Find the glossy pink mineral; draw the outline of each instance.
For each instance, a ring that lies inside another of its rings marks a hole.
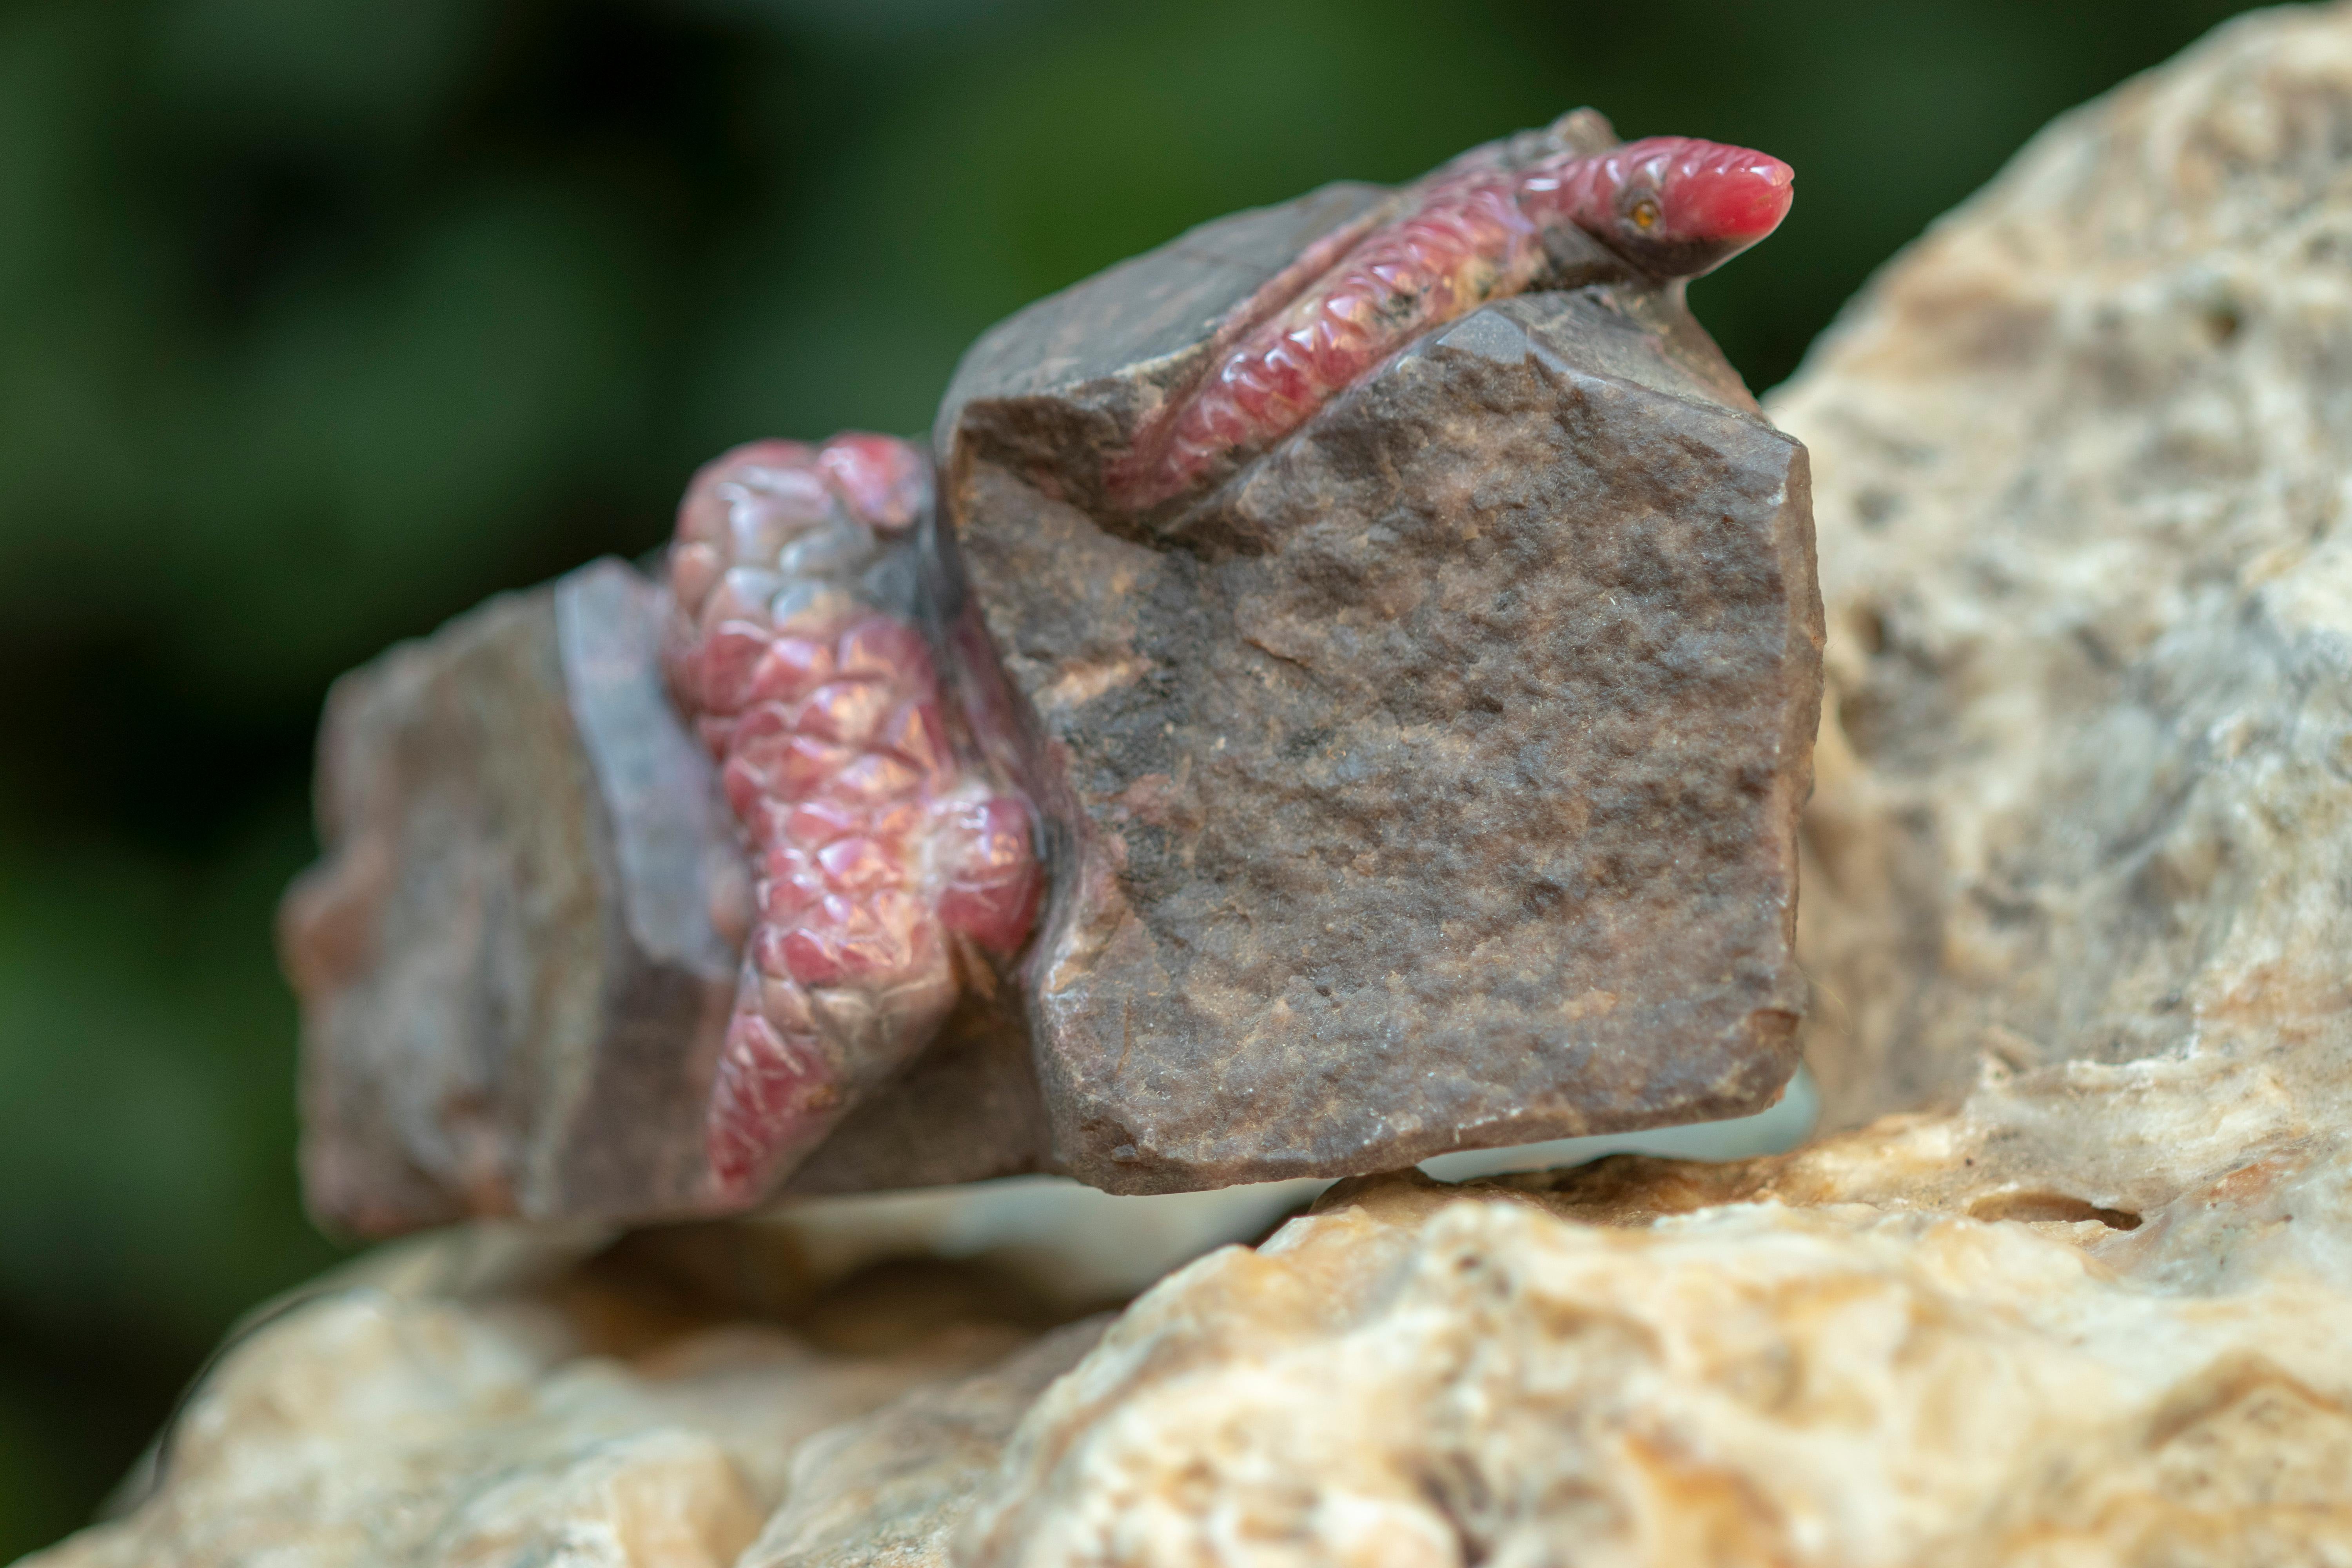
[[[891,437],[845,434],[818,447],[772,440],[731,450],[697,474],[681,506],[670,571],[676,613],[667,655],[671,689],[716,760],[751,865],[751,900],[741,977],[714,1081],[707,1127],[708,1155],[719,1196],[732,1202],[757,1196],[809,1152],[861,1093],[926,1044],[961,994],[960,966],[1009,958],[1025,941],[1042,889],[1029,805],[958,759],[928,644],[908,605],[879,602],[910,578],[877,570],[891,553],[915,549],[911,531],[931,499],[929,462],[919,449]],[[719,910],[722,924],[742,924],[740,913]]]
[[[1687,138],[1656,136],[1593,154],[1560,153],[1515,170],[1475,153],[1403,194],[1384,220],[1325,238],[1246,302],[1218,335],[1206,376],[1148,417],[1108,476],[1113,503],[1140,510],[1183,493],[1230,457],[1270,445],[1421,332],[1535,284],[1548,264],[1545,232],[1565,223],[1591,234],[1644,276],[1662,281],[1698,276],[1768,236],[1788,213],[1794,173],[1762,153]]]

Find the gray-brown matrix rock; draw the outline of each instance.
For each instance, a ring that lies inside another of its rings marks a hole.
[[[976,344],[949,393],[935,432],[966,597],[1027,712],[1032,792],[1061,823],[1054,917],[1032,962],[1032,1018],[1059,1160],[1111,1191],[1168,1190],[1400,1166],[1441,1151],[1727,1116],[1768,1104],[1791,1071],[1803,984],[1791,959],[1796,814],[1806,792],[1820,687],[1820,627],[1804,449],[1766,423],[1678,298],[1595,260],[1590,286],[1498,300],[1419,341],[1216,489],[1135,516],[1114,506],[1107,476],[1139,424],[1214,351],[1217,325],[1321,233],[1361,212],[1377,193],[1335,186],[1286,206],[1225,218],[1018,314]]]

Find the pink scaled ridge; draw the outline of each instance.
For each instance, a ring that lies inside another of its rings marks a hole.
[[[930,466],[920,449],[893,437],[849,433],[817,447],[766,440],[729,451],[697,473],[681,504],[669,567],[675,615],[665,658],[673,694],[717,762],[751,864],[751,913],[715,908],[727,934],[747,937],[737,996],[716,1070],[707,1124],[707,1152],[719,1197],[735,1203],[757,1197],[815,1146],[862,1091],[925,1046],[961,994],[960,965],[1009,959],[1026,940],[1042,888],[1031,808],[1019,795],[997,789],[955,754],[929,645],[908,606],[874,603],[871,568],[891,552],[915,549],[911,530],[931,502]]]
[[[1759,152],[1689,138],[1652,137],[1591,154],[1560,153],[1519,168],[1506,168],[1485,148],[1455,162],[1378,211],[1362,227],[1325,237],[1244,305],[1218,335],[1205,377],[1149,416],[1107,476],[1113,503],[1138,510],[1182,494],[1224,460],[1279,439],[1410,340],[1487,301],[1519,292],[1538,281],[1548,262],[1545,230],[1571,224],[1605,245],[1639,273],[1659,282],[1698,276],[1769,235],[1788,213],[1794,171]]]

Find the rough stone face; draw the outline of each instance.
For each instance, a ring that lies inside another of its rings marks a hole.
[[[536,592],[501,598],[345,679],[331,696],[320,742],[320,815],[326,858],[288,897],[283,931],[287,968],[305,1003],[305,1187],[314,1213],[335,1228],[380,1234],[473,1215],[619,1218],[715,1208],[702,1131],[719,1042],[734,989],[737,954],[711,923],[712,888],[741,874],[741,854],[708,759],[687,733],[660,686],[661,595],[630,567],[604,561]],[[893,1093],[860,1108],[797,1175],[793,1191],[822,1192],[962,1180],[1037,1168],[1045,1135],[1021,1022],[1006,1000],[969,996]]]
[[[1060,824],[1054,912],[1031,964],[1033,1023],[1058,1159],[1110,1191],[1156,1191],[1401,1166],[1439,1152],[1741,1114],[1768,1104],[1790,1074],[1804,987],[1791,958],[1795,839],[1820,687],[1805,452],[1767,424],[1673,293],[1629,280],[1499,300],[1423,339],[1222,487],[1138,517],[1113,509],[1101,478],[1140,417],[1209,351],[1220,318],[1363,196],[1346,188],[1213,224],[1010,319],[976,345],[948,395],[935,437],[969,597],[1030,722],[1029,791]]]

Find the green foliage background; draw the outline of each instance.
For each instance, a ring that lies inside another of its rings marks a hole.
[[[2051,115],[2178,49],[2235,6],[2206,0],[1782,0],[1773,3],[1349,0],[0,0],[0,1559],[82,1523],[234,1314],[335,1257],[301,1218],[292,1174],[294,1018],[270,955],[272,900],[311,850],[305,800],[310,725],[333,674],[501,589],[661,539],[681,479],[705,456],[753,435],[922,429],[961,347],[1003,312],[1204,218],[1343,176],[1402,179],[1472,143],[1591,101],[1630,135],[1673,130],[1765,147],[1800,170],[1796,211],[1780,237],[1694,291],[1699,311],[1758,387],[1779,380],[1872,267],[1979,183]]]

